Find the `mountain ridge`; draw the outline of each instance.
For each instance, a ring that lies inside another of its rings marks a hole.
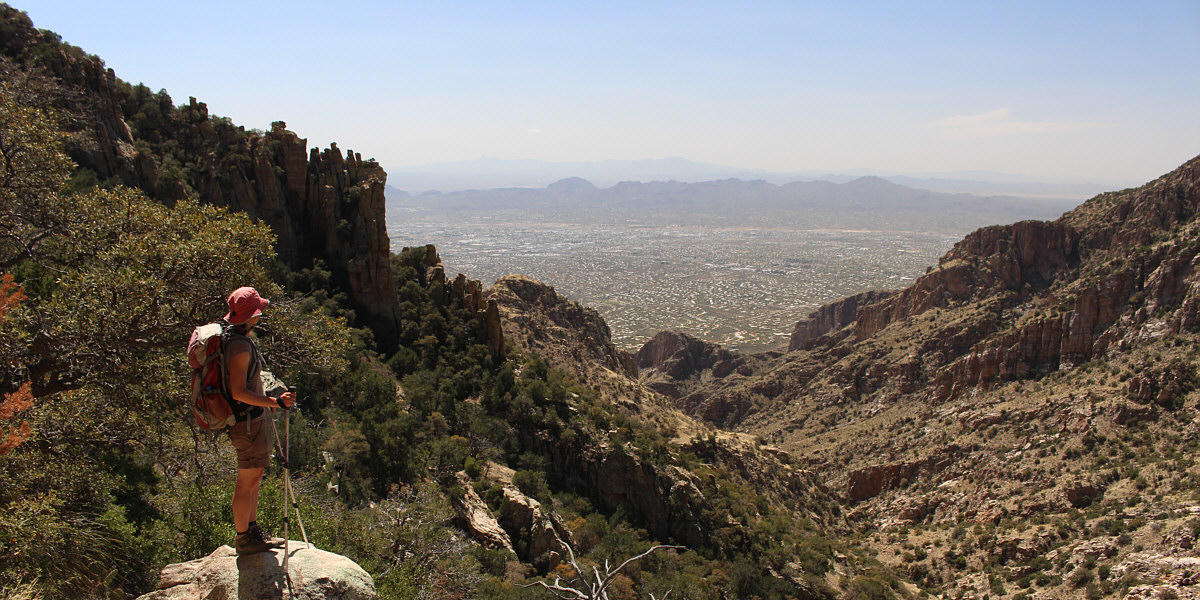
[[[450,215],[460,219],[527,214],[534,210],[543,219],[590,223],[627,222],[691,225],[740,224],[762,226],[813,228],[871,228],[895,230],[968,231],[984,224],[1031,218],[1055,218],[1076,205],[1072,202],[977,196],[931,192],[896,184],[879,177],[866,176],[840,184],[826,181],[794,182],[778,185],[762,180],[724,179],[691,183],[676,181],[622,181],[604,189],[583,178],[565,178],[542,188],[507,188],[446,193],[429,192],[415,196],[392,191],[387,201],[393,213],[412,211]]]
[[[164,89],[154,94],[147,86],[125,83],[100,59],[64,42],[54,33],[35,29],[26,14],[0,4],[0,22],[6,34],[0,46],[0,55],[12,63],[47,70],[68,91],[63,102],[75,132],[65,149],[89,178],[101,182],[121,182],[168,206],[189,197],[250,215],[270,225],[277,235],[276,248],[281,259],[296,271],[326,264],[337,284],[346,291],[363,324],[370,326],[386,348],[394,344],[399,328],[385,216],[386,173],[378,163],[350,150],[307,148],[307,141],[287,129],[283,121],[275,121],[269,131],[249,131],[225,118],[210,115],[206,104],[191,97],[188,103],[177,107]]]
[[[984,195],[1012,195],[1082,200],[1104,191],[1133,186],[1138,182],[1126,181],[1080,182],[1076,181],[1045,181],[1038,177],[980,171],[915,174],[905,174],[866,169],[851,169],[840,171],[809,171],[789,173],[702,163],[679,157],[654,159],[559,162],[530,159],[486,158],[388,169],[398,188],[418,193],[440,191],[447,193],[472,189],[487,189],[511,187],[543,187],[563,178],[578,177],[591,180],[605,188],[621,181],[658,181],[675,180],[693,182],[730,178],[761,179],[780,185],[795,181],[825,180],[840,183],[868,175],[878,176],[903,185],[947,193],[974,193]]]

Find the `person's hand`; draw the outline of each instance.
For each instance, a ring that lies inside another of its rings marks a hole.
[[[295,393],[289,391],[279,395],[277,403],[283,408],[290,408],[294,406],[296,402],[296,397]]]

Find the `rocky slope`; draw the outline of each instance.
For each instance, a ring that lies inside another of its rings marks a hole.
[[[687,387],[677,406],[709,422],[727,424],[779,444],[841,494],[852,509],[851,518],[886,559],[931,591],[961,595],[1065,597],[1196,593],[1194,580],[1172,576],[1172,568],[1198,561],[1191,541],[1200,530],[1200,508],[1194,485],[1200,475],[1190,454],[1200,445],[1200,432],[1192,418],[1198,403],[1196,362],[1200,354],[1200,224],[1200,157],[1144,187],[1098,196],[1054,222],[1027,222],[981,229],[966,237],[910,287],[893,294],[858,296],[827,306],[800,322],[787,353],[744,358],[741,371],[718,378],[713,364],[693,369],[645,369],[656,389]]]
[[[626,352],[615,347],[611,340],[611,331],[596,311],[558,295],[554,288],[521,275],[511,275],[500,279],[484,293],[485,299],[498,305],[504,328],[504,334],[521,350],[536,353],[553,366],[573,372],[583,381],[617,375],[627,378],[637,378],[637,368],[633,358]]]
[[[852,534],[928,592],[973,597],[1190,597],[1198,591],[1185,569],[1200,562],[1193,545],[1200,528],[1199,471],[1191,454],[1200,447],[1200,430],[1191,417],[1200,402],[1196,364],[1200,356],[1200,223],[1200,158],[1145,186],[1097,197],[1054,222],[1027,222],[983,228],[966,237],[908,289],[864,294],[823,307],[798,324],[787,351],[744,356],[677,332],[661,332],[634,356],[639,380],[633,386],[620,354],[607,349],[607,330],[595,315],[525,278],[509,278],[488,293],[499,300],[507,334],[526,351],[540,353],[587,378],[602,370],[635,406],[670,415],[672,407],[711,425],[730,427],[779,448],[780,461],[758,464],[725,460],[765,489],[778,484],[787,460],[815,478],[809,485],[832,490],[846,506]],[[676,439],[683,448],[704,438],[694,434]],[[764,444],[754,457],[777,452]]]
[[[612,404],[636,422],[667,434],[676,451],[700,457],[703,471],[714,468],[817,523],[831,525],[841,521],[829,493],[810,472],[789,464],[789,457],[751,437],[712,430],[676,409],[667,399],[637,381],[638,366],[634,358],[611,344],[608,327],[595,311],[558,295],[551,287],[518,274],[502,278],[483,294],[489,303],[497,304],[505,337],[519,352],[538,355],[551,366],[563,369],[598,392],[602,402]],[[568,489],[581,490],[609,510],[625,510],[644,518],[654,536],[694,547],[709,544],[718,524],[711,522],[713,478],[704,479],[674,458],[667,465],[652,457],[656,451],[647,452],[646,444],[619,441],[620,426],[601,433],[592,442],[577,448],[539,432],[525,443],[546,457],[551,475],[560,479]],[[685,336],[671,336],[685,345],[662,353],[686,354],[688,341],[702,364],[712,364],[711,358],[703,358],[704,344]],[[654,361],[641,357],[648,366]]]

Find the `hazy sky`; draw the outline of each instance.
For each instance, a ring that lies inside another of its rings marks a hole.
[[[334,141],[393,168],[487,157],[575,161],[680,157],[703,162],[792,173],[865,169],[911,174],[983,170],[1029,175],[1044,180],[1143,183],[1200,154],[1200,0],[1056,1],[841,2],[773,1],[429,2],[225,2],[34,0],[12,4],[30,15],[35,24],[100,57],[124,80],[168,91],[178,105],[194,95],[215,113],[260,130],[280,119],[316,147]]]

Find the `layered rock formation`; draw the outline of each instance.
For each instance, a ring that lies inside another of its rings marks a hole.
[[[792,351],[805,348],[811,343],[821,337],[838,331],[856,322],[861,309],[889,297],[892,292],[868,291],[822,306],[795,325],[789,340],[788,351]]]
[[[239,557],[231,546],[222,546],[207,557],[184,563],[169,565],[163,569],[157,591],[141,596],[138,600],[199,600],[203,599],[274,600],[289,598],[312,600],[373,600],[377,598],[372,578],[359,566],[345,557],[320,550],[299,541],[289,541],[288,571],[283,570],[284,548]]]
[[[1010,302],[1029,297],[1050,284],[1077,260],[1078,234],[1068,226],[1044,222],[1026,221],[1014,225],[987,227],[970,234],[941,259],[937,268],[918,279],[913,285],[893,296],[864,308],[855,320],[855,335],[858,340],[866,339],[891,324],[923,313],[933,308],[943,308],[953,304],[995,298]]]

